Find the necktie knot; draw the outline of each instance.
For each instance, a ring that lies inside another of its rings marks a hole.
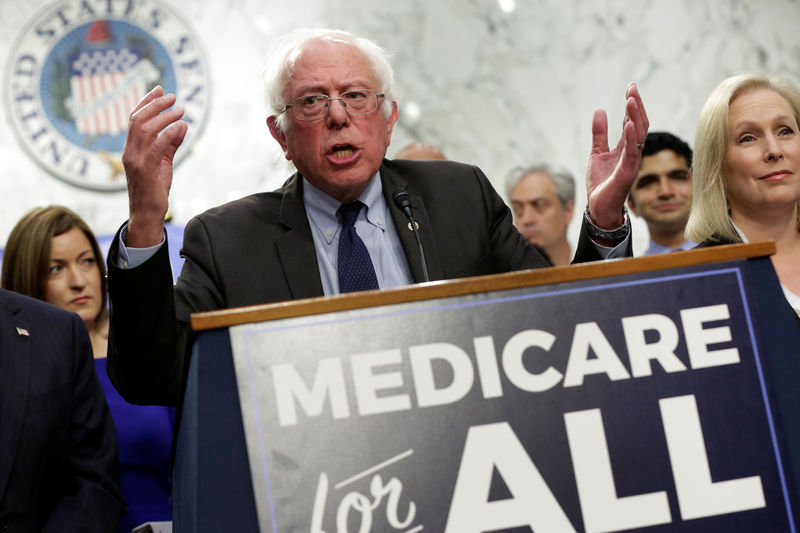
[[[364,204],[358,200],[347,204],[342,204],[336,212],[341,216],[343,226],[354,227],[355,222]]]

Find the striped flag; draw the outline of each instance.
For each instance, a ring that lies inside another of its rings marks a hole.
[[[115,49],[107,49],[82,52],[71,61],[71,74],[70,78],[71,96],[68,106],[75,120],[76,129],[83,135],[118,135],[124,133],[127,129],[129,113],[145,94],[149,85],[158,79],[158,70],[149,59],[139,59],[135,53],[127,48]]]

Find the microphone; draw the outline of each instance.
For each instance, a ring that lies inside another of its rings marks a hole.
[[[412,209],[413,207],[408,193],[404,190],[398,188],[391,193],[392,200],[396,207],[404,213],[409,220],[409,226],[414,234],[417,242],[421,258],[421,264],[424,276],[424,281],[426,282],[430,281],[423,248],[417,228],[417,224],[413,217]]]

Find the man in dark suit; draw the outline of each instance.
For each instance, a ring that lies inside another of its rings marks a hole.
[[[118,475],[116,434],[101,387],[94,373],[91,347],[85,325],[78,316],[46,303],[0,289],[0,532],[58,531],[116,532],[125,509]]]
[[[408,220],[393,199],[397,192],[407,192],[417,222],[431,280],[445,279],[549,266],[549,261],[513,228],[510,212],[479,168],[445,161],[389,161],[384,159],[399,112],[392,95],[392,71],[382,50],[372,42],[336,30],[306,30],[289,34],[270,55],[275,63],[267,78],[273,114],[266,119],[271,133],[298,171],[279,191],[251,196],[201,214],[187,225],[184,240],[185,266],[173,293],[162,226],[172,177],[172,159],[187,130],[180,109],[170,109],[176,99],[157,86],[133,110],[123,156],[130,193],[130,217],[108,254],[111,321],[109,344],[109,375],[129,402],[174,404],[179,402],[190,342],[187,323],[191,312],[333,294],[343,292],[339,247],[344,224],[339,209],[358,200],[355,230],[369,253],[374,288],[387,288],[425,281],[420,254]],[[639,147],[647,132],[647,118],[635,85],[628,87],[624,135],[614,150],[608,150],[606,114],[598,110],[593,122],[593,148],[587,180],[589,204],[575,260],[599,260],[611,253],[630,255],[629,227],[623,205],[640,160]]]

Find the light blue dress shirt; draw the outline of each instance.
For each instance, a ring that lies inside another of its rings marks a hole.
[[[366,208],[362,209],[355,223],[356,232],[365,244],[375,269],[379,288],[383,289],[408,285],[413,282],[409,266],[382,190],[379,171],[373,177],[358,200],[365,204]],[[315,187],[303,177],[303,202],[310,223],[324,295],[339,294],[338,268],[338,245],[341,232],[341,223],[337,218],[336,213],[341,203]]]
[[[681,245],[676,248],[672,248],[662,245],[651,240],[648,248],[644,254],[645,256],[661,254],[676,251],[682,251],[689,250],[695,247],[697,245],[693,241],[689,240],[684,241]]]

